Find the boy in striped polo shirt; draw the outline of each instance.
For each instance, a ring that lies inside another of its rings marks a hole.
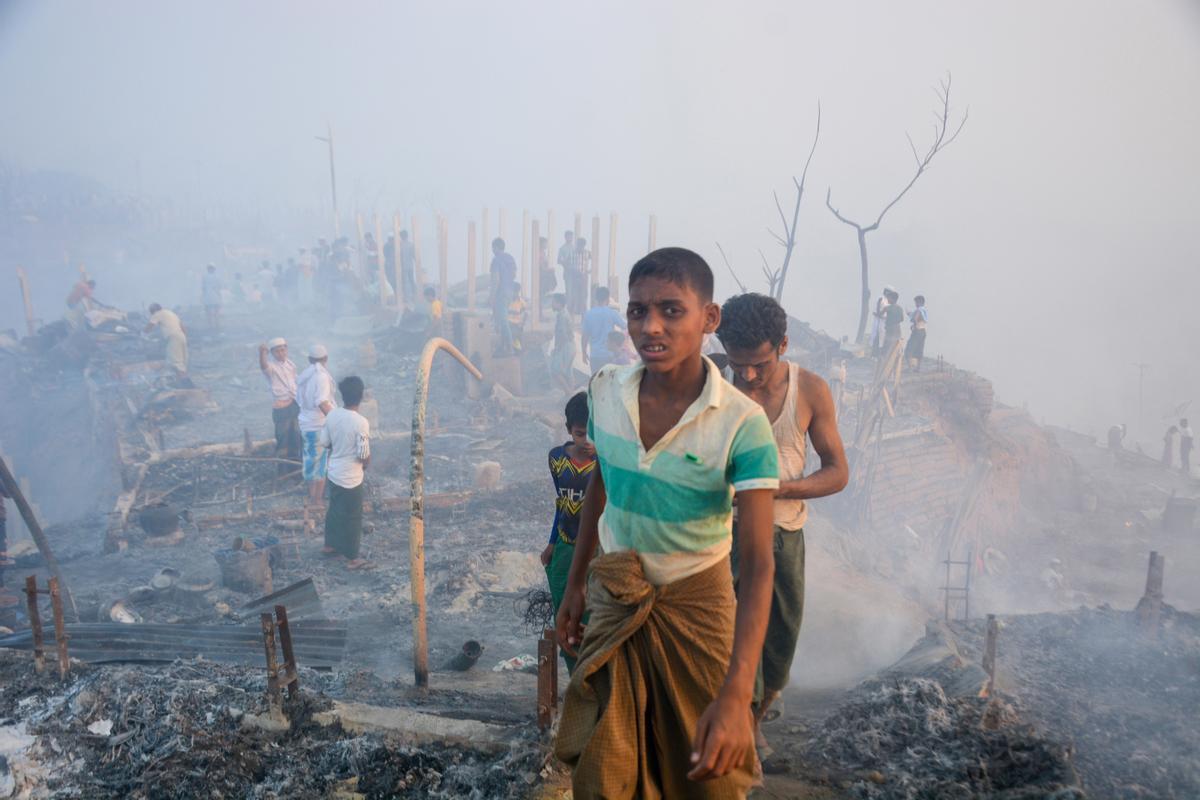
[[[557,756],[573,767],[573,790],[576,798],[649,796],[741,798],[752,784],[755,761],[750,703],[771,599],[773,494],[778,485],[778,456],[770,425],[761,407],[724,381],[715,365],[700,353],[703,341],[720,323],[720,308],[712,301],[713,273],[699,255],[681,248],[663,248],[645,256],[629,273],[628,331],[643,363],[603,368],[589,386],[589,437],[595,444],[599,466],[585,494],[575,552],[556,626],[560,644],[580,658],[568,689],[556,747]],[[732,504],[736,496],[740,514],[739,542],[742,594],[735,602],[729,570]],[[586,610],[591,615],[585,633],[581,621]]]

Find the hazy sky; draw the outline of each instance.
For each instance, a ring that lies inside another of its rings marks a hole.
[[[801,215],[801,243],[785,298],[789,311],[836,335],[852,334],[857,320],[858,268],[854,234],[823,208],[827,186],[845,215],[870,220],[909,178],[913,165],[905,135],[927,142],[936,81],[952,70],[956,110],[971,108],[965,131],[870,238],[873,290],[894,283],[908,308],[914,293],[926,294],[931,312],[928,350],[993,377],[1000,398],[1051,422],[1099,428],[1136,419],[1136,361],[1147,361],[1145,435],[1160,435],[1159,412],[1200,395],[1200,314],[1200,13],[1192,2],[1146,2],[660,3],[466,3],[0,2],[0,158],[19,165],[80,171],[124,191],[257,208],[320,208],[329,201],[325,153],[313,136],[335,126],[342,209],[444,211],[459,227],[486,205],[508,208],[511,229],[523,209],[556,209],[560,231],[571,213],[620,213],[623,261],[645,244],[647,214],[659,215],[658,243],[692,246],[711,260],[723,295],[733,289],[713,243],[720,240],[747,282],[761,289],[758,249],[779,258],[765,227],[775,223],[772,188],[790,205],[790,177],[803,166],[819,99],[824,125]]]

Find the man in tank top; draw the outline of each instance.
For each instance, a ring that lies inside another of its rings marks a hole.
[[[808,516],[807,500],[833,494],[847,486],[848,465],[836,421],[836,410],[830,389],[823,378],[783,358],[788,348],[786,312],[773,298],[750,292],[732,297],[724,304],[717,334],[728,355],[728,365],[735,387],[764,407],[779,451],[780,484],[774,504],[774,544],[775,566],[772,602],[755,695],[757,720],[761,720],[787,683],[802,620],[804,589],[804,525]],[[819,458],[821,467],[806,476],[804,471],[808,439]],[[770,753],[761,734],[757,733],[761,756]],[[737,580],[736,557],[732,566]]]

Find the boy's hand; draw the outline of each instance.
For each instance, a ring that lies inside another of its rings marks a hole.
[[[550,542],[544,549],[540,555],[540,562],[545,567],[549,565],[554,551],[554,544]]]
[[[710,780],[724,776],[742,763],[748,750],[754,747],[753,722],[750,701],[746,699],[740,699],[722,691],[698,719],[691,757],[692,768],[687,777],[694,781]]]
[[[585,602],[584,591],[582,587],[574,587],[569,583],[556,617],[555,628],[557,643],[565,652],[573,657],[577,657],[577,649],[582,640],[585,626],[581,623],[585,610]]]

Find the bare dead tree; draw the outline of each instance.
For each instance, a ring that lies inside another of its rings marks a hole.
[[[715,242],[716,245],[721,254],[726,267],[732,277],[742,293],[746,293],[747,289],[735,272],[723,248],[719,242]]]
[[[916,165],[913,176],[894,198],[881,210],[873,223],[865,225],[845,217],[831,202],[831,187],[827,191],[826,204],[831,213],[840,221],[855,229],[859,248],[862,286],[860,314],[855,341],[861,344],[864,339],[867,319],[870,309],[870,298],[868,256],[865,236],[878,228],[884,217],[909,191],[929,167],[933,158],[957,138],[968,118],[968,112],[964,111],[962,118],[951,133],[949,125],[951,111],[950,100],[952,77],[948,74],[935,90],[938,101],[938,109],[934,111],[933,141],[923,155],[919,153],[911,137],[906,134]]]
[[[777,192],[773,192],[774,200],[781,222],[782,234],[768,228],[768,232],[784,249],[784,256],[781,266],[774,271],[766,265],[766,258],[763,254],[764,269],[768,282],[770,296],[782,303],[782,294],[795,247],[799,212],[804,192],[808,170],[819,140],[821,120],[821,107],[818,101],[814,138],[800,179],[793,176],[793,183],[797,192],[790,224],[782,206]]]

